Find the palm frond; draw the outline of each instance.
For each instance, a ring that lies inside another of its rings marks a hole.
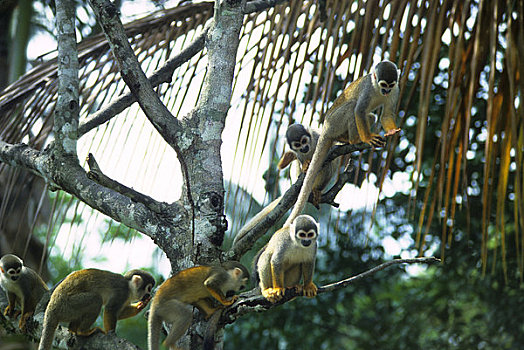
[[[413,185],[413,214],[416,210],[414,199],[423,203],[417,229],[417,244],[420,254],[424,254],[426,237],[437,219],[441,222],[442,257],[453,240],[458,212],[470,206],[470,193],[478,188],[482,194],[482,262],[487,267],[489,241],[498,236],[503,263],[507,254],[509,209],[513,212],[514,233],[521,277],[524,265],[523,143],[524,129],[522,106],[524,39],[522,2],[518,1],[452,1],[377,0],[367,1],[330,0],[326,5],[326,20],[322,21],[316,1],[296,1],[246,16],[240,42],[233,95],[223,143],[224,175],[231,185],[225,188],[235,204],[247,190],[259,203],[275,196],[278,189],[270,195],[260,186],[263,171],[278,158],[284,147],[282,136],[290,123],[297,122],[318,126],[322,116],[346,84],[368,71],[373,64],[384,57],[396,62],[403,71],[401,78],[400,126],[413,132],[392,139],[385,151],[367,155],[367,175],[376,172],[378,189],[396,171],[395,158],[399,151],[409,155]],[[109,175],[162,200],[176,200],[176,193],[165,194],[165,185],[159,190],[153,184],[166,184],[166,174],[174,179],[176,158],[145,120],[138,108],[132,107],[81,138],[80,157],[92,151]],[[37,67],[3,92],[0,98],[0,137],[7,142],[26,142],[40,149],[49,141],[56,90],[56,61],[50,60]],[[159,12],[126,25],[128,36],[145,71],[149,74],[187,45],[199,34],[212,14],[212,3],[197,3]],[[103,37],[96,36],[80,43],[82,120],[126,90]],[[195,105],[205,72],[205,55],[204,51],[176,70],[172,82],[158,87],[159,94],[176,117],[181,118]],[[482,174],[477,178],[468,178],[473,154],[484,153]],[[427,147],[436,152],[432,162],[424,163]],[[485,126],[482,132],[477,134],[471,126],[478,123]],[[509,197],[514,203],[512,209],[505,204]],[[438,132],[433,133],[435,123],[439,125]]]

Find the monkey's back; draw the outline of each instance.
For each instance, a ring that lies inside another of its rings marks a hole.
[[[120,290],[124,291],[128,289],[128,281],[121,275],[108,271],[96,269],[83,269],[71,273],[61,282],[58,285],[52,293],[49,305],[52,305],[61,309],[65,309],[69,308],[68,299],[72,296],[84,293],[96,294],[101,296],[104,304],[107,302],[114,290]],[[124,295],[124,300],[128,297]]]
[[[214,269],[221,269],[218,267],[200,266],[196,266],[181,271],[164,281],[158,288],[152,302],[153,304],[161,303],[166,300],[175,299],[185,303],[190,303],[195,300],[209,297],[210,295],[206,288],[204,286],[204,282],[209,276]],[[195,288],[195,286],[202,286],[202,288]]]
[[[357,100],[356,96],[361,96],[363,91],[371,87],[371,75],[369,74],[363,76],[352,82],[348,86],[336,100],[326,113],[324,120],[324,131],[322,132],[332,135],[333,139],[343,142],[350,143],[356,143],[360,141],[358,131],[354,121],[354,117]],[[348,116],[351,116],[350,121],[350,125],[347,124]]]

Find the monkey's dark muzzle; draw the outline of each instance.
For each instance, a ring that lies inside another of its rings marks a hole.
[[[16,276],[12,276],[10,277],[12,281],[16,281],[19,277],[17,274]]]
[[[380,90],[382,95],[386,96],[390,94],[389,93],[391,92],[391,89],[387,89],[381,88],[381,90]]]
[[[306,153],[308,153],[310,148],[309,149],[309,145],[307,145],[305,146],[300,149],[301,152],[305,154]]]
[[[311,245],[312,241],[310,240],[301,240],[301,244],[305,247],[307,247]]]

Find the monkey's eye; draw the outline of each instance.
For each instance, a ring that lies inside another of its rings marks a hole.
[[[145,288],[146,293],[150,293],[152,290],[152,285],[150,284],[148,284]]]
[[[301,139],[301,144],[304,145],[308,143],[309,143],[309,138],[305,136]]]
[[[385,89],[392,89],[396,84],[396,82],[393,82],[388,84],[386,81],[382,80],[377,84],[382,88]]]
[[[301,143],[297,141],[294,141],[292,144],[293,148],[296,148],[297,149],[301,147]]]

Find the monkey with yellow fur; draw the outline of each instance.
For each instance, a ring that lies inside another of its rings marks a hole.
[[[293,288],[307,297],[314,297],[317,293],[317,288],[313,282],[313,278],[317,248],[317,240],[319,229],[318,223],[309,215],[299,215],[290,225],[282,227],[274,234],[266,245],[259,252],[254,260],[256,276],[262,295],[272,303],[279,301],[285,294],[286,289]]]
[[[89,336],[100,328],[90,328],[99,315],[102,306],[105,306],[103,320],[105,333],[115,331],[117,320],[134,316],[146,307],[151,297],[150,293],[155,283],[154,278],[147,272],[140,270],[132,270],[123,275],[97,269],[86,269],[73,272],[57,285],[52,294],[44,316],[42,336],[38,350],[47,350],[51,349],[55,331],[60,322],[69,322],[69,330],[79,336]]]
[[[193,306],[197,307],[208,318],[220,308],[233,304],[238,298],[237,292],[245,287],[249,280],[249,272],[244,266],[235,261],[227,261],[218,266],[196,266],[179,272],[162,283],[157,290],[151,304],[148,322],[148,350],[159,350],[159,336],[162,326],[162,321],[171,323],[171,329],[164,342],[169,348],[173,348],[176,342],[187,330],[191,324],[192,320]],[[217,300],[221,305],[215,306]]]
[[[348,143],[364,142],[376,147],[384,146],[384,139],[379,135],[371,132],[369,122],[371,112],[382,106],[383,110],[380,119],[382,126],[386,132],[385,136],[393,135],[400,130],[395,123],[395,111],[399,95],[399,89],[398,85],[400,73],[395,64],[386,60],[377,64],[368,75],[362,77],[351,83],[335,101],[325,115],[323,128],[296,203],[284,226],[289,225],[302,211],[313,188],[313,184],[317,175],[321,168],[331,146],[337,141]]]
[[[6,292],[8,300],[8,305],[3,314],[9,317],[16,317],[20,312],[19,328],[26,332],[26,324],[28,319],[32,316],[39,301],[48,288],[44,281],[35,271],[28,267],[24,266],[22,259],[15,255],[11,254],[6,254],[0,260],[0,285]],[[14,307],[18,304],[21,308],[21,311],[16,311]]]

